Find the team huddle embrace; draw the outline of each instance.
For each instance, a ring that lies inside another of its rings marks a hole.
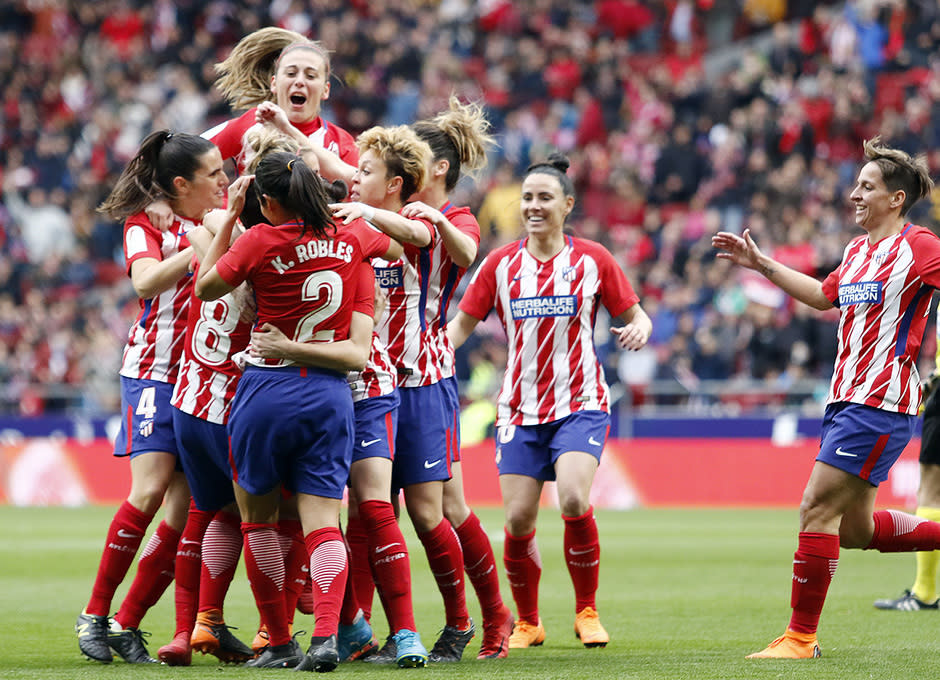
[[[644,347],[653,327],[623,271],[606,248],[564,231],[575,201],[566,158],[556,154],[529,167],[521,188],[521,218],[527,236],[486,256],[449,317],[457,286],[477,257],[481,229],[468,208],[452,205],[449,197],[462,173],[483,167],[491,140],[481,108],[452,98],[448,110],[409,126],[370,128],[356,138],[320,117],[320,105],[329,95],[330,57],[318,44],[288,30],[267,28],[246,36],[217,68],[220,89],[244,114],[200,135],[163,130],[148,135],[100,210],[123,223],[127,271],[140,300],[140,314],[130,329],[121,368],[122,418],[114,454],[130,458],[131,490],[112,520],[90,599],[75,624],[83,655],[106,664],[117,654],[130,663],[190,664],[193,650],[255,667],[331,671],[341,662],[357,660],[408,667],[461,660],[468,643],[480,634],[478,658],[503,659],[510,649],[541,645],[547,637],[538,612],[539,557],[534,530],[543,484],[557,480],[567,565],[575,591],[574,628],[585,647],[603,647],[610,641],[596,608],[600,548],[589,492],[609,429],[609,393],[592,339],[599,302],[619,324],[609,328],[621,349]],[[505,511],[504,563],[517,613],[502,601],[492,545],[463,495],[454,352],[492,311],[508,335],[508,362],[498,401],[498,466]],[[423,546],[444,603],[445,625],[429,652],[416,629],[411,590],[411,559],[397,519],[399,496]],[[241,555],[259,614],[258,631],[250,645],[238,640],[225,623],[224,602]],[[152,658],[143,642],[142,618],[175,579],[176,633]],[[110,615],[112,601],[161,505],[166,512],[142,553],[133,583],[116,614]],[[375,638],[372,604],[377,590],[390,630],[381,647]],[[293,633],[297,610],[316,620],[305,652]],[[464,573],[480,601],[482,621],[474,623],[467,610]],[[239,176],[231,185],[223,167],[232,158]]]

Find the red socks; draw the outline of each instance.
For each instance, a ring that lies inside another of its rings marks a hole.
[[[442,519],[439,525],[430,531],[419,534],[427,555],[430,568],[444,600],[446,625],[462,630],[466,629],[469,622],[469,616],[466,605],[463,575],[463,557],[459,539],[447,519]]]
[[[576,612],[580,612],[586,607],[596,608],[595,597],[598,585],[599,563],[600,551],[597,528],[592,506],[580,517],[569,517],[562,515],[565,524],[564,539],[565,558],[570,576],[574,587]]]
[[[791,606],[793,610],[788,628],[800,633],[815,634],[830,583],[838,564],[839,548],[839,539],[837,535],[816,533],[800,532],[799,537],[798,548],[794,555],[791,598]]]
[[[202,564],[200,576],[199,599],[199,612],[215,609],[221,612],[228,589],[234,577],[243,543],[239,517],[235,515],[219,511],[210,522],[205,532],[202,547]]]
[[[134,580],[118,612],[114,618],[124,628],[137,628],[146,613],[159,599],[174,579],[175,559],[181,533],[162,520],[148,542],[140,558]]]
[[[183,632],[191,633],[194,627],[199,599],[200,573],[202,566],[202,546],[207,527],[215,512],[199,511],[191,501],[186,525],[180,538],[175,560],[175,594],[176,634]]]
[[[405,540],[396,519],[392,503],[385,501],[367,501],[359,504],[360,519],[368,539],[368,560],[388,619],[391,632],[394,633],[402,629],[416,630],[411,593],[410,560]]]
[[[245,567],[260,615],[261,621],[267,628],[271,646],[290,643],[291,638],[284,607],[284,591],[285,569],[276,524],[242,522],[241,528],[244,539]]]
[[[940,524],[928,520],[924,518],[893,510],[876,511],[873,515],[875,527],[872,539],[866,549],[875,549],[881,552],[902,552],[929,551],[940,549]]]
[[[519,619],[537,626],[539,620],[538,609],[538,587],[542,569],[539,551],[535,539],[535,530],[524,536],[512,536],[506,529],[504,543],[504,564],[517,610]]]
[[[503,612],[504,606],[500,593],[498,575],[491,543],[477,516],[472,511],[467,519],[455,529],[461,545],[465,570],[480,602],[484,622],[493,617],[497,617]]]
[[[126,576],[153,516],[142,512],[125,500],[116,513],[109,527],[91,596],[85,611],[89,614],[104,616],[109,614],[115,591]]]
[[[292,625],[299,596],[306,584],[306,574],[303,568],[308,560],[307,551],[304,542],[302,527],[300,521],[295,519],[280,519],[277,526],[279,541],[285,565],[285,582],[284,586],[285,608],[288,623]]]
[[[350,554],[349,573],[350,587],[355,596],[357,603],[367,621],[371,621],[372,610],[375,588],[370,563],[370,540],[362,518],[350,516],[347,521],[346,532],[346,540]]]
[[[348,573],[347,554],[341,531],[336,527],[326,527],[311,532],[305,536],[306,549],[310,556],[310,571],[314,596],[314,605],[315,627],[313,633],[313,637],[329,636],[337,633],[340,612]]]

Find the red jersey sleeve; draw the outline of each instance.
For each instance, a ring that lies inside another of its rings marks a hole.
[[[338,229],[348,228],[355,233],[362,248],[364,257],[368,260],[372,258],[382,258],[383,260],[391,245],[391,237],[370,225],[364,220],[360,218],[356,220],[346,227],[338,225]]]
[[[374,316],[375,282],[374,269],[368,261],[363,261],[359,266],[357,272],[358,278],[353,308],[353,312],[360,312],[371,317]]]
[[[926,283],[935,288],[940,288],[940,238],[927,229],[920,227],[914,227],[913,233],[907,237],[914,254],[914,268],[919,277]]]
[[[462,233],[472,238],[478,247],[481,239],[479,223],[467,207],[461,207],[447,213],[446,216],[451,223]]]
[[[839,299],[838,296],[839,278],[841,266],[831,272],[822,282],[822,291],[826,298],[836,306],[838,306]]]
[[[268,225],[256,225],[236,239],[229,249],[216,263],[216,270],[224,281],[232,287],[236,287],[249,278],[259,265],[264,261],[265,245],[261,240],[263,229],[259,228]]]
[[[220,150],[223,160],[237,157],[242,151],[242,139],[245,132],[255,124],[255,108],[253,107],[241,116],[221,124],[203,133],[202,136],[213,142]]]
[[[130,274],[132,263],[139,259],[146,258],[163,259],[161,246],[162,240],[162,233],[152,225],[145,213],[141,212],[127,218],[124,225],[123,246],[127,273]]]
[[[616,318],[640,300],[626,276],[614,258],[604,246],[597,245],[593,250],[598,263],[600,282],[600,299],[612,317]]]
[[[459,310],[479,320],[484,320],[495,305],[496,297],[496,267],[501,258],[498,250],[485,258],[473,276],[458,306]]]
[[[333,128],[339,150],[338,154],[341,159],[348,164],[354,166],[358,166],[359,154],[354,138],[348,131],[330,123],[326,123]]]

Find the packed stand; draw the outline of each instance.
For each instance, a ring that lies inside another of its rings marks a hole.
[[[644,352],[622,353],[598,335],[609,378],[633,405],[670,403],[736,410],[763,403],[797,403],[816,410],[833,363],[835,313],[818,313],[784,299],[760,280],[716,260],[708,239],[716,230],[741,231],[746,225],[777,260],[821,278],[835,266],[855,227],[845,203],[865,139],[879,132],[886,143],[913,152],[929,151],[933,173],[940,165],[940,10],[932,3],[861,0],[847,3],[747,0],[548,2],[489,2],[483,15],[471,1],[300,2],[222,1],[212,3],[116,0],[94,3],[47,0],[0,7],[0,69],[4,83],[0,113],[0,375],[0,413],[113,413],[119,404],[117,371],[135,296],[124,271],[120,227],[94,211],[146,134],[161,127],[199,133],[232,114],[212,84],[214,67],[243,35],[265,25],[280,25],[320,39],[331,52],[336,78],[323,115],[355,134],[375,124],[407,124],[445,109],[450,92],[484,103],[499,145],[486,172],[457,186],[454,201],[472,206],[484,232],[478,262],[490,249],[522,234],[518,221],[519,176],[531,160],[557,148],[570,157],[580,200],[570,222],[580,234],[607,245],[635,283],[653,321],[654,335]],[[457,362],[463,383],[484,397],[503,356],[485,338],[498,327],[484,323]],[[940,204],[936,197],[910,219],[933,229],[940,223]],[[927,337],[921,357],[933,357],[933,337]]]

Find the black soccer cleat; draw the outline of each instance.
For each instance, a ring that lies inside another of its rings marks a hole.
[[[291,639],[289,643],[273,646],[269,645],[263,648],[258,656],[245,663],[244,667],[263,668],[296,668],[305,658],[303,651],[295,639]]]
[[[111,649],[108,644],[109,621],[107,616],[91,615],[83,612],[78,615],[75,625],[75,630],[78,637],[78,642],[81,653],[88,659],[104,663],[111,663],[113,659]]]
[[[436,642],[428,655],[428,660],[435,663],[448,662],[459,662],[466,646],[474,636],[475,628],[472,620],[470,620],[467,629],[462,631],[453,626],[445,626]]]
[[[296,666],[294,670],[301,671],[329,672],[334,670],[339,663],[337,635],[313,637],[310,645],[301,663]]]
[[[150,633],[144,632],[136,628],[130,627],[119,631],[109,629],[107,640],[110,647],[128,663],[139,664],[158,664],[158,660],[151,657],[148,652],[143,637],[149,637]]]

